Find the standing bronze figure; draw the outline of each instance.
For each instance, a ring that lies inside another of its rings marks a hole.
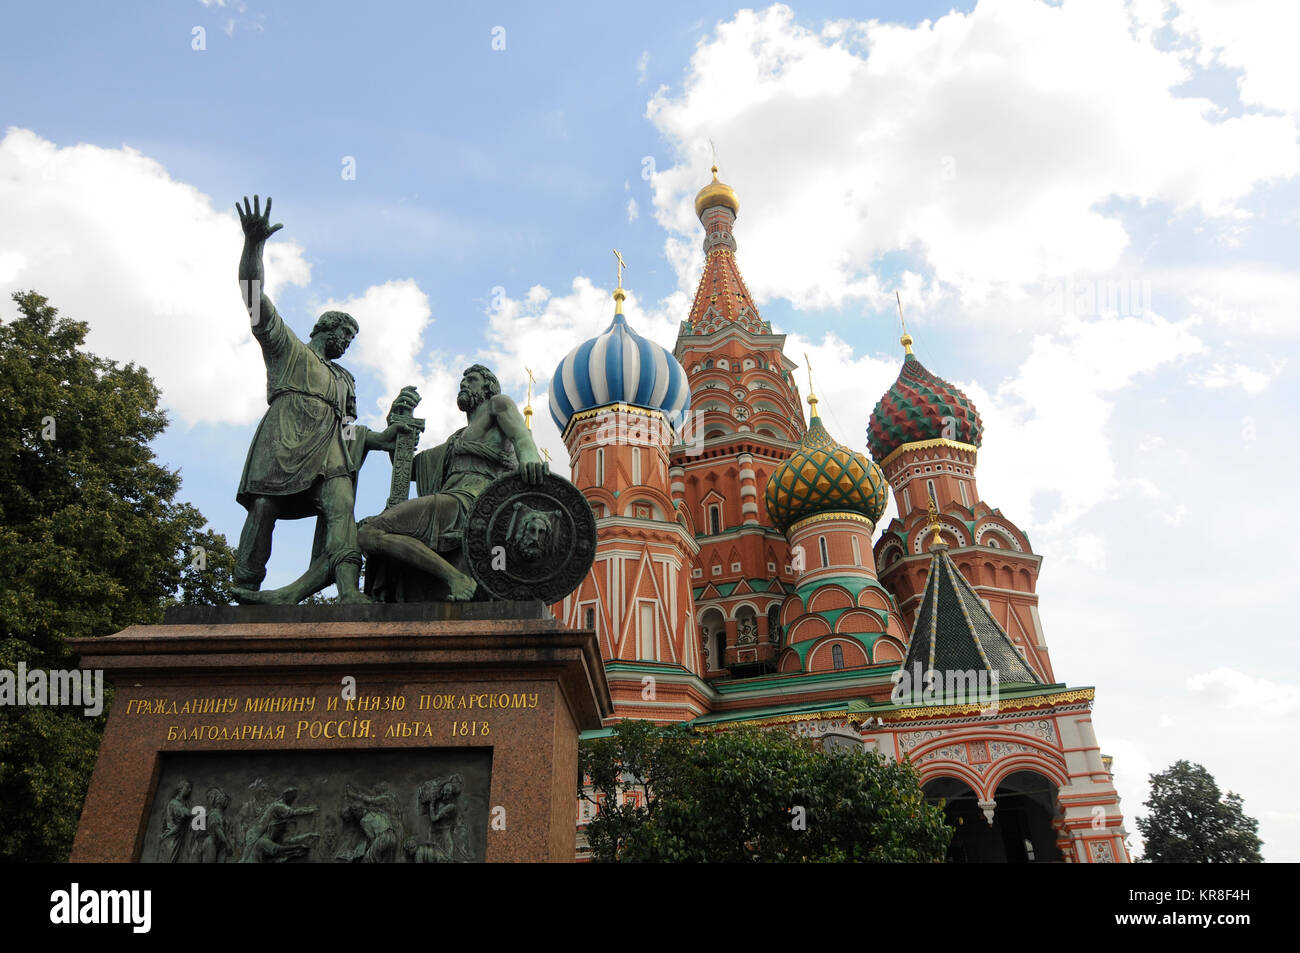
[[[392,450],[404,424],[394,423],[380,435],[356,423],[355,378],[336,362],[359,331],[357,322],[345,312],[329,311],[321,315],[305,344],[287,327],[263,289],[264,270],[262,258],[265,241],[283,226],[270,224],[271,198],[262,212],[257,195],[237,206],[245,238],[238,274],[253,333],[261,348],[266,368],[268,409],[251,443],[236,498],[249,511],[240,538],[234,579],[239,602],[277,601],[259,595],[271,550],[273,526],[278,519],[318,518],[312,559],[324,559],[341,602],[367,602],[357,586],[363,558],[357,542],[354,508],[356,475],[369,449]]]

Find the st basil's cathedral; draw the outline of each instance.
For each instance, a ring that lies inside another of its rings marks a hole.
[[[618,720],[632,718],[719,728],[738,723],[782,726],[834,748],[865,748],[915,765],[927,797],[943,800],[955,833],[949,861],[1127,863],[1126,833],[1108,758],[1102,754],[1091,723],[1094,689],[1057,682],[1039,616],[1036,586],[1041,560],[1024,532],[981,497],[975,480],[983,424],[963,391],[923,367],[907,333],[899,376],[869,416],[866,455],[838,442],[823,424],[810,383],[806,425],[794,362],[784,352],[785,339],[760,314],[739,271],[734,230],[740,202],[715,169],[694,203],[704,230],[705,269],[672,351],[638,335],[623,313],[621,281],[609,329],[569,351],[550,381],[550,410],[570,454],[572,482],[585,494],[597,516],[598,544],[594,566],[582,585],[551,610],[568,626],[596,630]],[[899,515],[873,540],[891,492]]]

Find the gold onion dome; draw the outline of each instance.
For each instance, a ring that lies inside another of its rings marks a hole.
[[[867,457],[837,443],[824,428],[816,408],[817,398],[810,395],[811,414],[809,426],[796,450],[770,477],[765,490],[765,505],[774,526],[784,534],[796,523],[815,515],[835,513],[850,513],[866,517],[874,524],[878,522],[887,504],[888,484],[880,468]]]
[[[697,217],[702,217],[705,210],[711,207],[722,206],[729,208],[733,214],[738,216],[739,206],[738,198],[731,187],[719,181],[717,176],[718,168],[715,164],[711,170],[713,174],[713,181],[700,190],[695,201],[695,210]]]

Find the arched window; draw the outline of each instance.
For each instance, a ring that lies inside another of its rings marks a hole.
[[[958,485],[963,505],[970,506],[966,486],[964,481],[958,481]]]
[[[926,482],[929,497],[934,499],[937,506],[939,503],[933,480],[927,479]]]
[[[594,608],[588,608],[585,610],[584,623],[584,628],[593,629],[595,625],[595,613]]]
[[[822,564],[823,569],[829,565],[829,560],[827,544],[825,536],[819,536],[818,540]]]
[[[595,479],[596,485],[600,486],[604,484],[604,450],[599,448],[596,451],[596,475]]]
[[[719,534],[722,530],[720,507],[715,504],[709,507],[710,533],[714,535]]]
[[[783,634],[780,622],[780,604],[775,604],[769,607],[767,616],[769,641],[775,648],[780,648],[782,644],[782,638]]]
[[[862,566],[861,560],[860,549],[858,539],[855,535],[851,539],[851,544],[855,566]]]
[[[832,659],[833,669],[840,670],[844,668],[843,648],[839,643],[832,645]]]
[[[633,485],[639,485],[642,483],[641,460],[640,448],[632,448],[632,481]]]

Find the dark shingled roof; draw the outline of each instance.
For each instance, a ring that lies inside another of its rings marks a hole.
[[[918,662],[922,670],[951,671],[997,671],[999,683],[1022,682],[1042,684],[1041,680],[1019,655],[1010,639],[949,557],[946,544],[931,547],[932,559],[925,590],[918,612],[905,665],[908,672]]]

